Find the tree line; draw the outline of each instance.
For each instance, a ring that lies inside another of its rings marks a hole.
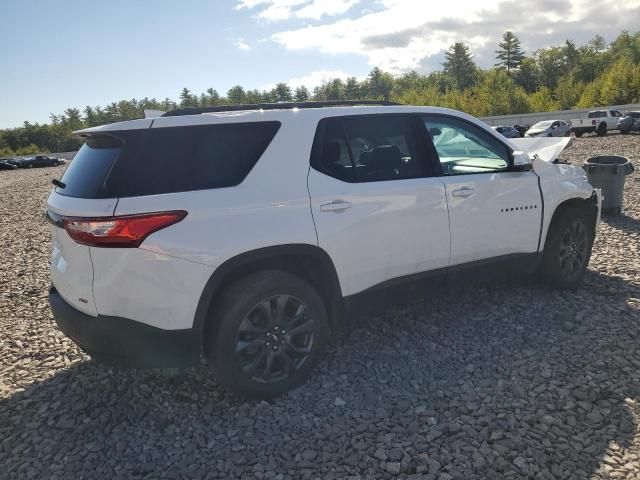
[[[76,129],[144,117],[144,109],[169,110],[181,107],[202,107],[224,105],[297,101],[356,100],[390,100],[405,104],[440,106],[457,109],[478,117],[507,114],[550,111],[640,102],[640,32],[623,32],[609,44],[599,34],[582,46],[569,39],[561,45],[540,49],[527,55],[517,35],[509,31],[504,33],[495,51],[496,64],[490,69],[478,68],[469,47],[463,43],[455,43],[446,51],[441,70],[426,74],[411,71],[397,77],[376,67],[362,81],[355,77],[331,79],[310,90],[303,85],[294,89],[285,83],[279,83],[269,90],[248,90],[239,85],[233,86],[222,96],[213,87],[198,95],[184,87],[177,100],[148,98],[123,100],[101,107],[69,108],[60,114],[51,114],[49,123],[44,124],[25,122],[20,128],[0,130],[0,156],[24,155],[42,152],[58,152],[76,150],[81,142],[70,134]]]

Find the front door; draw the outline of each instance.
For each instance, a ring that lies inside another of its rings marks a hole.
[[[451,266],[495,257],[516,254],[537,252],[542,213],[541,195],[536,174],[532,171],[512,171],[511,149],[489,132],[472,123],[462,119],[444,115],[427,115],[422,117],[438,157],[441,169],[440,176],[445,185],[450,219],[451,235]]]

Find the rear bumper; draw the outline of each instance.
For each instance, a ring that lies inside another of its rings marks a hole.
[[[196,364],[200,357],[202,341],[202,333],[199,329],[164,330],[125,318],[99,315],[95,317],[82,313],[67,303],[53,286],[49,294],[49,301],[54,318],[61,331],[76,343],[94,359],[118,366],[129,367],[183,367]]]

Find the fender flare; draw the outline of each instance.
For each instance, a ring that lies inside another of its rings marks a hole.
[[[227,260],[215,269],[205,286],[199,300],[194,317],[193,328],[202,331],[206,324],[210,309],[217,293],[223,288],[225,279],[237,272],[253,265],[273,261],[277,263],[279,258],[284,259],[294,257],[310,257],[321,263],[328,281],[327,289],[330,294],[332,304],[328,306],[331,314],[339,314],[342,303],[342,292],[337,272],[333,263],[327,252],[317,246],[309,244],[284,244],[255,249],[238,255]]]
[[[584,196],[567,196],[556,203],[552,211],[548,222],[544,227],[544,231],[541,231],[540,244],[538,250],[539,252],[543,252],[549,232],[555,218],[560,211],[573,205],[588,208],[594,208],[594,227],[597,220],[598,210],[598,200],[595,188],[590,195]]]

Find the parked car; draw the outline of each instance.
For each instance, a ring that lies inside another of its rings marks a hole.
[[[493,127],[490,127],[502,135],[507,138],[518,138],[521,136],[519,132],[513,127],[507,126],[497,126]]]
[[[5,159],[1,160],[0,161],[0,170],[13,170],[18,168],[17,166],[11,163],[10,163],[9,159],[3,160]]]
[[[546,120],[537,123],[530,127],[530,129],[526,132],[525,137],[559,137],[570,136],[571,126],[566,122],[562,120]]]
[[[576,137],[580,137],[585,133],[595,133],[600,136],[605,135],[610,130],[614,130],[618,128],[618,122],[622,115],[618,110],[599,110],[588,112],[586,119],[571,119],[571,127]]]
[[[90,128],[76,132],[85,142],[47,199],[46,214],[52,236],[50,305],[58,327],[97,360],[142,366],[183,366],[199,362],[201,351],[222,385],[247,396],[274,397],[303,383],[319,361],[330,334],[341,330],[345,309],[361,296],[428,275],[450,278],[454,272],[512,270],[517,275],[538,273],[549,284],[563,289],[577,286],[585,274],[600,214],[601,198],[580,167],[553,162],[570,139],[507,139],[474,117],[450,109],[351,102],[310,102],[178,109],[161,116]],[[207,114],[235,110],[234,116]]]
[[[618,122],[617,128],[622,134],[626,134],[632,131],[640,131],[640,111],[633,111],[631,112],[627,112]]]
[[[37,156],[21,157],[16,157],[10,162],[20,168],[32,168],[50,166],[57,166],[61,164],[65,163],[65,161],[56,157],[53,157],[41,155],[35,155]]]
[[[520,137],[524,137],[526,132],[527,132],[530,127],[529,125],[523,125],[517,124],[513,127],[520,133]]]

